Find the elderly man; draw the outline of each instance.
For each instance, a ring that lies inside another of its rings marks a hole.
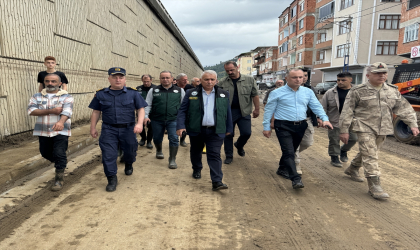
[[[153,147],[152,143],[151,143],[153,136],[153,130],[150,122],[148,122],[145,126],[142,132],[140,133],[141,139],[139,143],[140,146],[144,146],[146,144],[147,149],[152,149]],[[141,85],[136,88],[137,90],[141,95],[144,100],[145,100],[148,93],[150,89],[153,89],[157,86],[152,83],[152,76],[148,74],[144,74],[146,75],[142,75],[141,79],[143,83],[143,85]],[[146,134],[146,127],[147,129],[147,137]]]
[[[189,89],[195,88],[192,85],[188,84],[188,78],[186,74],[182,73],[181,73],[177,75],[176,80],[177,84],[175,85],[181,88],[186,92]],[[187,143],[185,141],[186,135],[182,135],[180,139],[180,146],[185,147],[187,147]]]
[[[410,127],[414,136],[419,135],[416,113],[406,99],[402,97],[397,87],[386,83],[388,72],[388,68],[386,64],[381,62],[377,62],[367,67],[367,75],[368,81],[351,89],[346,97],[339,122],[340,132],[340,138],[345,144],[349,144],[349,136],[350,128],[357,134],[359,145],[359,152],[345,171],[345,174],[349,175],[356,181],[360,180],[359,169],[363,164],[364,174],[368,182],[369,193],[373,198],[378,199],[389,198],[389,196],[382,188],[380,182],[380,177],[381,173],[378,164],[378,152],[387,137],[385,136],[393,133],[393,113],[397,116]]]
[[[46,159],[55,163],[55,180],[50,190],[57,191],[61,190],[64,184],[64,171],[67,165],[67,157],[66,153],[68,146],[68,139],[71,134],[71,122],[70,118],[72,113],[74,98],[66,91],[59,88],[62,84],[60,76],[55,73],[48,73],[43,80],[45,87],[40,93],[36,93],[30,100],[28,107],[28,114],[32,116],[37,116],[33,135],[39,137],[39,147],[41,155]]]
[[[309,106],[315,113],[323,121],[321,125],[332,128],[327,116],[313,91],[302,86],[303,78],[303,71],[300,69],[290,69],[286,75],[287,85],[272,92],[265,107],[264,119],[263,123],[264,129],[263,133],[268,139],[271,135],[270,121],[273,115],[275,119],[274,126],[282,151],[282,156],[280,160],[280,165],[285,167],[288,173],[285,173],[284,169],[279,168],[277,174],[282,175],[286,174],[292,181],[292,185],[294,189],[303,188],[304,186],[301,180],[301,176],[296,172],[295,158],[295,153],[301,141],[308,126],[306,113]]]
[[[337,75],[337,86],[329,90],[322,96],[321,103],[331,122],[334,128],[328,131],[329,143],[328,152],[331,158],[331,165],[338,167],[342,167],[342,164],[339,159],[339,155],[342,162],[348,162],[347,152],[356,144],[357,140],[357,134],[349,132],[350,135],[348,143],[343,145],[342,145],[340,149],[340,136],[339,121],[340,115],[343,109],[345,99],[352,86],[352,74],[348,72],[342,72]]]
[[[263,105],[265,106],[269,97],[270,93],[274,90],[279,88],[280,87],[284,86],[284,81],[282,80],[277,80],[275,84],[275,87],[267,91],[263,100]]]
[[[133,171],[132,164],[136,161],[136,157],[138,146],[136,136],[137,133],[141,133],[143,129],[144,109],[147,104],[136,89],[126,87],[126,73],[125,69],[118,67],[112,67],[108,71],[110,87],[104,88],[97,91],[89,106],[92,110],[91,120],[90,133],[93,138],[97,138],[98,134],[96,126],[102,113],[102,125],[101,134],[99,140],[99,145],[102,151],[102,160],[105,174],[108,180],[108,184],[105,191],[111,192],[115,191],[118,183],[117,176],[117,169],[118,147],[120,146],[124,154],[125,166],[125,175],[132,175]],[[137,111],[137,124],[135,117]]]
[[[210,168],[210,173],[212,182],[213,190],[228,189],[227,185],[222,182],[223,175],[222,170],[222,162],[220,154],[222,144],[225,136],[233,132],[233,128],[230,105],[229,104],[229,93],[215,85],[217,77],[217,72],[210,70],[205,70],[201,78],[201,86],[188,91],[179,110],[177,118],[177,133],[179,136],[186,131],[190,138],[191,145],[190,154],[193,171],[192,177],[196,179],[201,179],[202,161],[202,150],[205,143],[207,148],[207,161]]]
[[[237,152],[241,157],[245,157],[245,152],[244,147],[251,135],[251,113],[253,114],[253,118],[257,118],[259,115],[259,103],[258,88],[253,77],[240,74],[237,64],[231,61],[227,61],[224,65],[225,70],[228,76],[222,79],[218,84],[219,87],[229,92],[231,96],[229,96],[232,114],[232,120],[234,128],[238,124],[240,135],[237,141],[233,144],[234,132],[224,138],[224,149],[226,157],[224,164],[230,164],[233,160],[233,146],[237,147]],[[252,112],[252,102],[255,108]]]
[[[183,89],[172,84],[173,80],[172,72],[168,71],[162,71],[160,74],[160,85],[148,92],[146,99],[148,105],[146,109],[145,108],[146,116],[144,122],[146,123],[151,120],[153,131],[153,139],[156,149],[156,159],[165,159],[162,150],[162,145],[165,129],[168,131],[169,147],[169,151],[170,155],[168,168],[173,169],[177,168],[176,160],[179,144],[178,137],[176,133],[176,120],[178,111],[185,93]]]
[[[200,79],[196,77],[195,76],[192,80],[191,84],[195,89],[199,84],[200,86]]]

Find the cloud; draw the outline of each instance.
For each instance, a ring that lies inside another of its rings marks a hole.
[[[203,66],[212,65],[232,58],[240,53],[249,51],[259,46],[272,46],[277,45],[278,27],[278,17],[281,13],[290,3],[290,1],[278,0],[241,0],[165,0],[161,1],[191,46],[201,62]]]

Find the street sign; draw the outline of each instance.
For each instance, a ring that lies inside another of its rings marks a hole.
[[[420,57],[420,46],[414,46],[416,47],[412,47],[411,50],[411,58],[415,58]]]

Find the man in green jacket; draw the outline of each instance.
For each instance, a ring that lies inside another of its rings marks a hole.
[[[244,75],[240,74],[237,64],[231,61],[227,61],[224,65],[225,70],[228,76],[222,79],[218,84],[219,87],[229,92],[229,96],[232,114],[233,129],[237,125],[241,134],[238,139],[234,144],[233,141],[234,133],[231,134],[225,137],[224,143],[224,147],[226,158],[224,162],[226,164],[230,164],[233,159],[233,144],[237,149],[237,151],[240,156],[245,156],[244,147],[251,135],[251,113],[253,114],[253,118],[257,118],[259,115],[259,103],[258,88],[252,76]],[[252,103],[254,103],[255,108],[252,113]]]

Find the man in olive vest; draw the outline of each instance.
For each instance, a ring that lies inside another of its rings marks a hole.
[[[179,140],[176,131],[176,122],[178,110],[180,106],[185,93],[183,89],[172,84],[173,80],[172,72],[168,71],[162,71],[160,74],[160,81],[161,85],[149,90],[145,101],[149,104],[145,110],[145,116],[144,123],[151,121],[153,132],[153,139],[156,149],[156,159],[165,159],[162,150],[162,143],[165,130],[166,129],[168,133],[170,158],[169,156],[169,169],[176,169],[177,165],[175,161],[179,145]]]
[[[222,181],[223,176],[222,169],[222,162],[220,154],[221,149],[225,136],[233,133],[233,124],[228,92],[216,86],[217,74],[214,70],[205,70],[201,78],[201,84],[195,88],[187,91],[186,95],[179,110],[177,118],[177,133],[180,137],[185,131],[189,135],[191,144],[190,151],[190,155],[193,171],[192,177],[195,179],[201,179],[202,161],[202,152],[205,143],[207,150],[207,161],[209,166],[213,189],[214,191],[229,188]]]
[[[144,74],[141,78],[143,85],[136,87],[137,90],[140,94],[145,101],[147,96],[147,95],[150,89],[153,89],[157,86],[152,83],[152,76],[148,74]],[[139,146],[143,146],[147,143],[146,147],[149,149],[153,148],[151,141],[153,137],[153,130],[150,122],[148,122],[148,123],[144,125],[144,130],[140,133],[141,139],[139,143]],[[146,126],[147,128],[147,137],[146,134]]]

